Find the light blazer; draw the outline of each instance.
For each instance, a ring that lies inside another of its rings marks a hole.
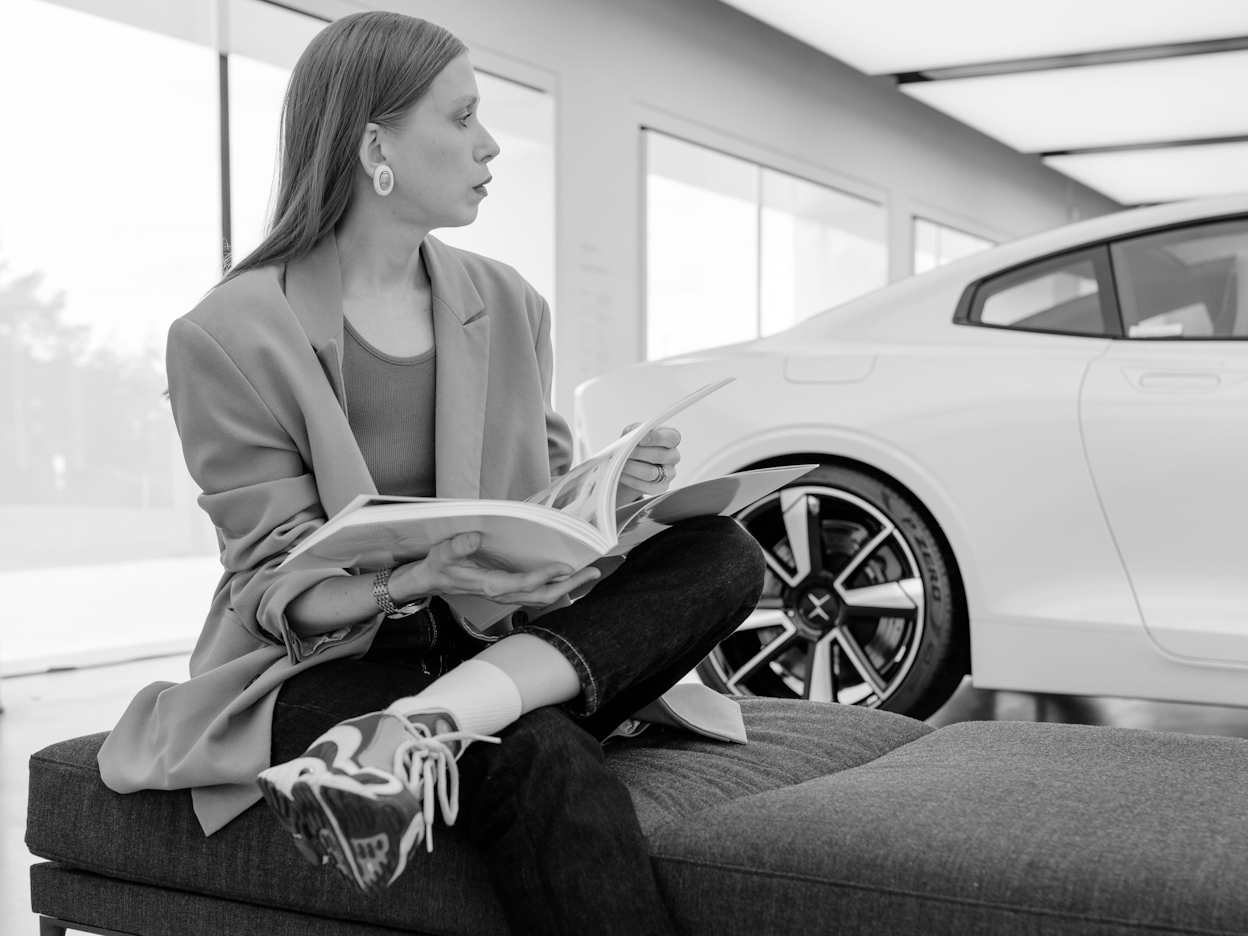
[[[290,632],[285,606],[308,587],[343,570],[278,572],[276,568],[289,549],[361,493],[377,493],[349,425],[341,371],[344,331],[340,269],[332,232],[306,258],[288,265],[246,272],[215,289],[170,329],[167,358],[170,399],[188,467],[203,493],[198,500],[217,528],[224,571],[190,662],[188,682],[151,684],[136,696],[98,754],[102,779],[114,791],[192,788],[195,811],[206,834],[212,834],[260,798],[254,777],[269,765],[273,706],[282,681],[319,662],[366,653],[382,617],[305,641]],[[571,438],[566,424],[550,407],[552,355],[548,304],[512,268],[427,238],[421,247],[432,285],[436,355],[436,494],[440,497],[522,499],[541,489],[571,464]]]

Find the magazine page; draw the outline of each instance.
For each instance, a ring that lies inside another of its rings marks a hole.
[[[481,563],[509,571],[527,571],[555,561],[580,568],[608,550],[612,542],[571,515],[516,501],[430,499],[426,500],[372,502],[342,518],[325,525],[294,548],[281,565],[288,569],[326,567],[377,569],[423,558],[436,544],[465,532],[479,532],[483,538],[476,558]]]
[[[617,545],[609,555],[620,555],[676,522],[698,516],[732,515],[771,493],[794,482],[818,466],[812,464],[746,471],[700,482],[622,507],[617,514],[619,529]]]
[[[529,498],[529,502],[568,512],[587,522],[609,539],[614,540],[616,534],[615,499],[624,466],[633,450],[645,435],[691,405],[733,381],[735,377],[729,377],[699,388],[604,448],[592,457],[574,468],[542,492]]]

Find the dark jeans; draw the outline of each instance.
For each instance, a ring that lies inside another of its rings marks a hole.
[[[583,694],[565,706],[532,710],[500,733],[501,745],[471,744],[460,759],[461,815],[454,829],[479,845],[513,933],[663,934],[675,932],[653,875],[646,846],[627,788],[605,766],[600,743],[619,723],[671,687],[746,617],[761,592],[764,564],[757,543],[732,520],[714,517],[682,521],[633,550],[623,565],[572,606],[554,611],[521,628],[551,642],[572,662],[582,680]],[[339,660],[316,666],[283,684],[274,713],[272,759],[276,765],[298,756],[322,733],[339,721],[385,707],[395,699],[418,692],[449,667],[480,649],[435,601],[436,614],[384,625],[368,654],[360,660]]]

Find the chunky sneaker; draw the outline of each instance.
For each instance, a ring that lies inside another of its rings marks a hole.
[[[330,863],[364,892],[374,892],[388,886],[402,874],[411,850],[423,840],[430,852],[436,801],[447,825],[454,824],[458,813],[458,757],[469,742],[477,740],[497,743],[498,739],[460,731],[452,715],[444,711],[401,714],[390,709],[343,721],[318,738],[303,756],[261,772],[257,782],[265,798],[306,859],[317,865]]]

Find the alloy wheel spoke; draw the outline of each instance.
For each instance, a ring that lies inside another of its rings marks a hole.
[[[785,563],[768,548],[760,543],[765,561],[769,569],[788,586],[795,587],[799,579],[795,578],[786,566]]]
[[[759,607],[748,616],[737,628],[737,632],[760,629],[770,627],[779,626],[783,627],[791,624],[789,616],[782,610],[778,608],[767,608]]]
[[[877,616],[893,616],[908,617],[916,613],[922,601],[923,586],[920,578],[910,578],[899,581],[883,583],[854,589],[846,589],[838,585],[837,590],[844,604],[855,613]]]
[[[795,574],[791,584],[800,583],[813,573],[821,571],[823,567],[822,541],[818,498],[807,494],[800,488],[781,491],[780,501],[790,550],[794,558]]]
[[[807,674],[804,697],[812,701],[829,702],[836,702],[836,690],[832,662],[832,646],[836,638],[835,632],[830,632],[812,644],[807,663]]]
[[[834,629],[829,636],[834,636],[845,656],[864,681],[870,686],[877,696],[883,696],[887,689],[887,683],[871,662],[861,646],[848,628],[843,626]]]
[[[741,684],[750,678],[777,656],[786,650],[797,638],[797,629],[786,616],[782,622],[777,622],[785,629],[782,633],[763,647],[741,667],[729,676],[726,681],[728,690],[733,693],[742,692]]]
[[[839,592],[844,588],[844,584],[875,551],[889,538],[894,534],[895,528],[891,524],[885,526],[856,552],[838,575],[835,582],[836,586]]]

